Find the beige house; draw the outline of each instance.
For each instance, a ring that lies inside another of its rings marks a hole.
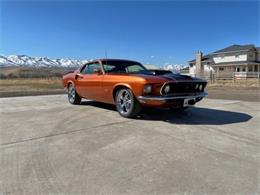
[[[226,76],[226,77],[235,75],[237,77],[257,77],[260,70],[260,47],[256,47],[252,44],[248,45],[233,45],[223,49],[214,52],[207,55],[203,56],[202,52],[196,52],[196,59],[189,61],[189,73],[192,75],[204,75],[212,72],[218,75]]]

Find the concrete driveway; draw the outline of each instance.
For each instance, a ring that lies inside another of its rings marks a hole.
[[[60,193],[113,194],[171,194],[175,193],[202,194],[229,194],[233,193],[242,194],[255,194],[260,193],[260,154],[260,102],[255,102],[205,99],[196,106],[183,113],[175,113],[168,110],[158,109],[154,110],[148,109],[137,119],[126,119],[119,116],[112,106],[86,101],[82,105],[76,106],[70,105],[64,95],[54,95],[52,96],[44,96],[9,98],[0,98],[0,105],[0,192],[16,194]]]

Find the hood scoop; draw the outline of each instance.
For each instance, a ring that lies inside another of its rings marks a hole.
[[[169,74],[165,74],[160,76],[162,77],[172,81],[178,81],[189,80],[193,80],[192,77],[185,75],[171,73]]]

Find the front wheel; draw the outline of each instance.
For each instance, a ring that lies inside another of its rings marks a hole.
[[[80,104],[81,102],[81,98],[77,93],[74,86],[71,84],[68,86],[68,99],[71,104]]]
[[[121,116],[128,118],[131,118],[136,116],[141,110],[141,106],[139,102],[136,99],[133,94],[131,90],[126,88],[122,88],[124,89],[119,89],[116,94],[116,106],[117,110]]]

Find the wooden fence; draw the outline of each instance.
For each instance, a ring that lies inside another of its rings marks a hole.
[[[233,80],[233,82],[250,79],[257,79],[259,84],[260,82],[260,72],[242,72],[224,73],[216,73],[211,72],[207,73],[199,75],[190,75],[194,77],[199,77],[207,80],[211,82],[212,83],[214,83],[220,80]]]

